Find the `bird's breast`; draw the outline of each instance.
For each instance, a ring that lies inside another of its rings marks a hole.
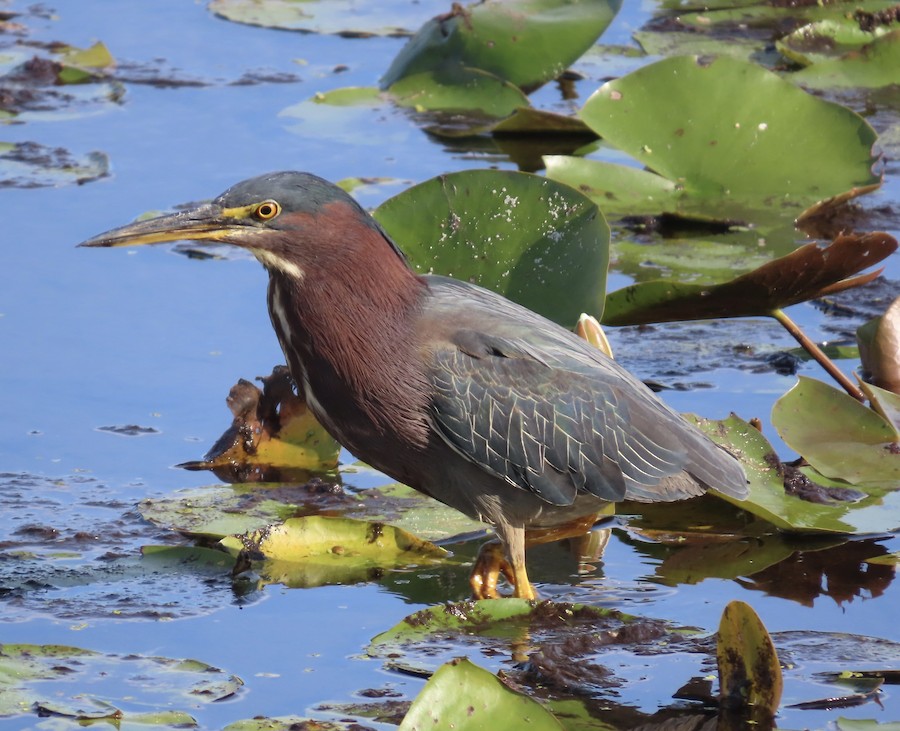
[[[320,302],[303,303],[294,282],[283,282],[277,277],[271,277],[269,292],[270,316],[292,376],[315,417],[334,438],[357,457],[398,479],[400,473],[406,474],[406,464],[424,450],[429,440],[427,387],[419,368],[419,360],[409,353],[401,333],[382,338],[386,326],[378,324],[378,312],[365,319],[358,313],[342,313],[337,307],[323,308]]]

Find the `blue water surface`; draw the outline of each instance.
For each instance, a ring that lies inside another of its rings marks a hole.
[[[266,274],[255,261],[236,252],[223,261],[190,259],[167,246],[114,250],[78,250],[77,242],[151,211],[212,197],[239,180],[271,170],[304,169],[333,180],[356,176],[384,176],[401,182],[365,193],[364,204],[373,206],[406,185],[454,169],[515,166],[501,156],[455,151],[399,115],[383,130],[361,129],[335,140],[326,130],[279,114],[288,107],[334,87],[373,85],[404,41],[396,38],[351,39],[243,26],[215,18],[202,2],[179,0],[58,0],[41,16],[28,16],[29,39],[85,46],[102,39],[121,65],[133,64],[177,80],[199,80],[201,85],[125,84],[123,101],[86,116],[6,125],[0,138],[7,142],[32,141],[82,154],[98,149],[110,157],[110,176],[84,185],[0,190],[3,230],[0,240],[0,472],[68,482],[73,475],[89,478],[98,499],[132,506],[142,499],[215,482],[211,476],[172,468],[177,463],[201,457],[231,419],[223,400],[236,379],[265,375],[283,359],[268,321],[265,303]],[[172,619],[76,616],[0,603],[0,643],[61,643],[110,652],[197,658],[244,678],[246,688],[232,700],[193,708],[204,729],[257,715],[307,714],[323,701],[348,702],[362,689],[388,687],[413,698],[424,681],[386,671],[381,661],[361,658],[369,639],[428,603],[411,599],[393,585],[377,583],[301,590],[270,586],[249,601],[230,595],[226,584],[173,583],[165,576],[141,589],[145,601],[184,603],[184,591],[203,596],[195,613],[179,610]],[[609,544],[599,576],[585,579],[541,569],[537,577],[547,597],[594,602],[714,631],[725,603],[736,597],[751,603],[771,631],[796,629],[853,632],[900,641],[894,610],[900,600],[896,584],[840,602],[822,596],[807,606],[734,581],[714,580],[669,588],[654,578],[655,559],[618,528]],[[698,364],[698,377],[711,388],[667,392],[666,398],[678,409],[721,418],[731,410],[764,417],[795,377],[733,369],[705,372]],[[653,6],[634,3],[613,24],[606,39],[625,44]],[[761,321],[739,335],[789,347],[789,340],[771,323]],[[822,317],[805,305],[796,312],[814,339],[822,335]],[[158,433],[126,438],[99,428],[132,424],[153,428]],[[639,347],[631,342],[621,358],[645,378],[660,376],[641,367]],[[42,728],[35,717],[0,718],[0,729]],[[37,507],[36,521],[63,527],[70,518],[63,508],[42,515]],[[845,715],[900,721],[872,704]],[[823,713],[791,717],[797,726],[824,724],[837,716]],[[674,691],[663,684],[647,696],[647,713]],[[447,3],[422,0],[426,15],[446,11]],[[436,590],[432,601],[465,599],[464,584],[449,597]],[[77,482],[58,503],[79,503]],[[247,74],[276,80],[233,85]],[[17,531],[15,516],[6,515],[0,529]],[[11,1],[0,9],[26,10],[27,3]],[[888,273],[897,278],[899,267],[894,259]]]

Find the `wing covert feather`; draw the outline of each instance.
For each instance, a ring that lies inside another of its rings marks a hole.
[[[463,456],[510,484],[533,492],[553,505],[570,505],[580,490],[613,502],[628,499],[648,501],[673,500],[702,493],[709,486],[739,497],[746,493],[746,480],[738,463],[665,405],[633,376],[575,335],[487,290],[441,277],[427,277],[434,295],[423,317],[429,329],[447,333],[425,353],[432,390],[432,422],[446,442]]]

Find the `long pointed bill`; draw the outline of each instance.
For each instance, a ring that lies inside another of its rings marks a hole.
[[[249,211],[244,209],[228,209],[212,204],[205,204],[194,209],[137,222],[114,229],[82,242],[80,247],[108,247],[129,246],[186,240],[205,240],[247,246],[246,238],[261,230],[255,228],[248,217]]]

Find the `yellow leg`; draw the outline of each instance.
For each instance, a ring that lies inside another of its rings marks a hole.
[[[531,600],[537,599],[537,594],[527,575],[525,560],[525,547],[537,544],[585,535],[597,520],[598,515],[591,514],[562,525],[525,532],[523,527],[497,526],[499,539],[490,541],[482,546],[471,573],[470,582],[474,597],[478,599],[493,599],[501,596],[497,589],[499,578],[501,573],[513,588],[513,597]]]
[[[538,596],[528,578],[524,561],[519,565],[513,565],[513,571],[514,597],[530,600],[536,600]]]

